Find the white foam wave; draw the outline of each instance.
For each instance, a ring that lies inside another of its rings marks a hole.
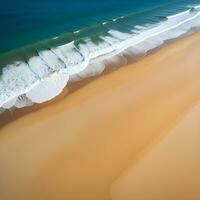
[[[55,97],[60,94],[63,89],[66,85],[69,79],[69,76],[68,71],[62,70],[61,70],[57,72],[52,74],[52,75],[41,80],[36,86],[26,93],[26,96],[33,102],[38,103],[42,103],[51,99]]]
[[[65,68],[65,67],[64,63],[60,60],[58,56],[57,56],[50,50],[46,50],[44,51],[40,51],[39,54],[40,58],[49,66],[50,69],[51,67],[52,71],[57,71],[63,68]]]
[[[189,14],[190,13],[190,9],[188,10],[174,15],[168,16],[166,17],[169,19],[175,18],[178,17],[182,17],[180,16],[184,17],[185,14]]]
[[[106,36],[100,36],[101,42],[95,43],[89,38],[85,39],[84,43],[77,45],[73,42],[47,50],[38,52],[38,56],[31,57],[27,63],[23,62],[16,62],[11,65],[5,67],[0,78],[0,108],[22,107],[30,105],[34,103],[41,103],[50,100],[59,94],[67,84],[68,80],[73,81],[79,80],[102,73],[107,65],[127,64],[129,58],[135,56],[135,57],[144,55],[149,51],[163,44],[167,40],[176,38],[188,32],[193,28],[200,26],[200,11],[191,12],[191,9],[171,16],[168,16],[165,21],[152,25],[141,26],[139,25],[135,26],[131,33],[126,33],[116,30],[109,30]],[[200,6],[196,6],[195,9],[199,8]]]
[[[74,42],[71,42],[71,43],[57,47],[58,48],[53,48],[52,51],[54,51],[59,58],[64,62],[69,71],[69,74],[72,75],[77,73],[81,71],[86,67],[88,63],[87,60],[87,56],[83,56],[83,54],[75,47]]]
[[[8,104],[11,108],[13,103],[13,106],[17,97],[29,91],[35,84],[38,80],[35,74],[31,71],[26,63],[21,62],[17,62],[12,65],[10,65],[4,68],[2,74],[0,81],[0,107],[6,108],[9,106],[7,106]]]
[[[79,30],[73,32],[76,34],[80,32],[80,30]]]
[[[51,72],[51,68],[47,65],[48,64],[43,61],[45,60],[43,60],[38,56],[33,56],[35,57],[31,57],[28,62],[29,65],[33,72],[39,76],[41,78],[42,78],[50,74]]]
[[[17,99],[14,105],[16,108],[22,108],[28,106],[32,106],[34,104],[30,99],[29,100],[25,94],[24,95],[20,95]]]
[[[200,5],[196,5],[198,6],[192,6],[196,9],[199,9],[200,7]]]

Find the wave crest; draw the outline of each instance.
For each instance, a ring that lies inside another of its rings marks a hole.
[[[177,38],[200,26],[200,5],[185,11],[174,15],[168,16],[160,22],[153,24],[140,25],[136,25],[127,33],[114,29],[107,29],[106,34],[99,36],[97,44],[90,37],[84,38],[84,42],[77,44],[73,41],[69,43],[42,50],[37,52],[37,55],[32,56],[26,61],[17,61],[4,67],[0,79],[0,109],[8,109],[14,107],[20,108],[25,106],[29,106],[35,103],[41,103],[49,100],[60,94],[69,81],[75,81],[79,80],[102,73],[106,67],[113,63],[120,63],[120,65],[126,64],[129,61],[145,55],[149,51],[158,47],[165,43],[166,41]],[[117,22],[120,20],[113,20],[113,23],[121,23],[126,19],[123,16],[122,22]],[[108,23],[104,23],[103,26],[107,26]]]

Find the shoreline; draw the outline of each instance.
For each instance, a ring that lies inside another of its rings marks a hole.
[[[135,63],[98,77],[70,94],[43,108],[23,116],[0,129],[0,174],[1,178],[0,183],[0,196],[1,200],[18,199],[42,200],[46,199],[95,200],[126,200],[135,198],[142,199],[148,195],[149,200],[166,199],[165,190],[169,184],[173,185],[167,189],[170,199],[175,200],[177,196],[182,198],[186,196],[188,200],[192,190],[194,199],[200,195],[198,189],[200,185],[199,179],[195,182],[190,182],[194,188],[187,186],[188,177],[196,175],[200,177],[198,168],[193,168],[192,163],[200,166],[198,152],[200,144],[198,134],[200,127],[198,120],[200,99],[200,59],[199,55],[200,47],[200,31],[167,46]],[[177,172],[181,167],[185,170],[176,174],[173,168],[175,161],[178,167]],[[174,135],[173,146],[177,147],[170,151],[171,139]],[[186,168],[179,157],[185,157]],[[141,190],[137,190],[139,186],[146,189],[147,193]],[[167,159],[167,152],[170,152],[171,159]],[[172,166],[167,174],[166,170],[168,166]],[[147,182],[143,174],[150,178]],[[162,160],[167,167],[162,167]],[[188,146],[184,152],[183,145]],[[166,150],[161,150],[164,144]],[[174,191],[174,187],[181,189]],[[172,183],[175,179],[175,187]],[[166,184],[158,184],[162,181]],[[152,189],[149,184],[154,185]],[[162,176],[162,180],[157,177]],[[161,191],[158,195],[157,190]],[[190,154],[195,156],[191,158]]]
[[[61,93],[57,96],[50,100],[42,103],[34,103],[33,105],[21,108],[7,109],[1,114],[0,115],[0,129],[18,119],[33,112],[36,112],[41,109],[45,108],[54,104],[60,101],[75,92],[79,89],[86,86],[89,83],[102,76],[106,75],[115,71],[120,70],[120,68],[126,67],[130,65],[134,65],[135,63],[139,62],[143,59],[156,53],[162,49],[174,44],[175,43],[179,41],[183,40],[188,37],[192,37],[194,33],[195,34],[196,34],[200,33],[200,29],[197,29],[187,33],[175,39],[171,39],[160,46],[156,47],[155,49],[149,50],[150,51],[145,54],[147,55],[142,55],[138,57],[133,59],[133,61],[131,61],[131,57],[128,64],[115,64],[111,62],[105,69],[101,74],[99,74],[89,77],[77,81],[71,82],[65,86]]]
[[[33,47],[26,51],[25,50],[20,53],[0,60],[2,67],[2,72],[0,82],[0,106],[5,109],[26,107],[35,103],[41,103],[49,101],[59,95],[63,89],[70,81],[83,79],[91,76],[101,74],[109,62],[124,62],[124,65],[128,63],[130,59],[140,56],[146,55],[146,53],[163,45],[170,40],[177,39],[192,32],[193,29],[198,29],[200,23],[199,16],[199,6],[195,6],[191,8],[185,7],[187,11],[171,14],[166,16],[161,20],[158,14],[148,13],[142,17],[145,19],[151,16],[155,19],[154,23],[143,22],[141,25],[134,25],[137,21],[133,20],[133,24],[129,28],[122,28],[124,23],[124,27],[128,21],[135,17],[131,15],[126,17],[121,21],[117,22],[113,22],[106,28],[102,23],[102,33],[101,30],[94,40],[94,36],[83,37],[83,41],[79,39],[69,40],[72,42],[66,42],[63,37],[57,39],[51,44],[42,44],[37,47]]]

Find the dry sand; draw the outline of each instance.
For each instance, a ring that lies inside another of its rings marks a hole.
[[[112,73],[99,77],[55,104],[50,105],[33,113],[28,114],[9,124],[0,130],[0,200],[115,200],[200,200],[200,194],[200,66],[200,33],[196,33],[179,41],[132,65],[124,67]]]

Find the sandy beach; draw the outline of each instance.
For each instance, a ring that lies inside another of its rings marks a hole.
[[[192,35],[171,44],[137,62],[96,78],[58,101],[28,114],[21,116],[16,120],[3,126],[0,130],[0,200],[111,200],[200,200],[200,122],[200,31]]]

